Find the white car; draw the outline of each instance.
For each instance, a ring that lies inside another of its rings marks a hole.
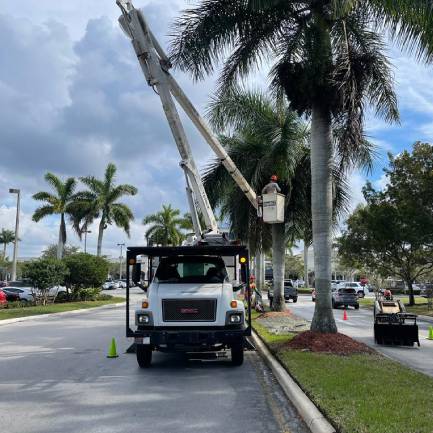
[[[118,285],[119,283],[119,288],[126,288],[127,286],[127,280],[125,279],[119,279],[121,280],[117,280]]]
[[[362,298],[369,294],[369,290],[366,286],[362,286],[359,282],[344,282],[344,284],[338,284],[337,288],[351,288],[355,289],[359,298]]]
[[[338,288],[341,288],[343,284],[344,284],[348,281],[342,280],[331,280],[331,289],[334,290]]]
[[[7,294],[17,295],[19,296],[19,300],[23,302],[33,302],[34,300],[34,296],[32,292],[32,289],[28,287],[15,287],[7,286],[0,289],[5,292]]]
[[[118,281],[107,281],[103,284],[102,289],[103,290],[114,290],[120,288],[120,285]]]

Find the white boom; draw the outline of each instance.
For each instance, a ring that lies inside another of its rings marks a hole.
[[[169,59],[151,31],[142,12],[134,8],[131,0],[116,0],[123,14],[119,19],[121,27],[131,40],[142,70],[147,82],[156,92],[159,96],[172,133],[182,159],[180,165],[185,172],[187,195],[195,232],[198,238],[203,235],[197,214],[197,205],[205,221],[207,238],[218,237],[218,227],[198,170],[195,164],[191,149],[177,110],[173,96],[216,154],[224,166],[255,208],[258,208],[257,195],[240,172],[224,148],[211,131],[169,71],[171,65]]]

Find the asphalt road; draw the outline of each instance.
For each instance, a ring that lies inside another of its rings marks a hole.
[[[355,310],[349,307],[347,312],[348,318],[347,322],[343,320],[344,309],[334,310],[334,314],[337,324],[339,332],[346,334],[357,340],[361,341],[387,356],[394,359],[428,375],[433,376],[433,341],[426,340],[428,333],[428,327],[433,324],[420,320],[418,322],[419,327],[420,347],[384,346],[375,344],[373,336],[373,311],[366,308]],[[308,320],[312,319],[314,311],[314,304],[311,300],[311,296],[299,296],[297,304],[290,303],[286,305],[297,315]]]
[[[139,370],[134,354],[123,354],[130,343],[124,336],[124,307],[115,308],[58,317],[40,317],[35,320],[0,326],[0,432],[11,433],[125,433],[138,432],[167,433],[199,432],[256,433],[304,433],[308,431],[284,396],[272,375],[255,352],[247,352],[243,367],[232,367],[226,358],[215,361],[196,361],[177,356],[156,353],[151,369]],[[106,354],[111,337],[116,337],[120,358],[107,359]]]

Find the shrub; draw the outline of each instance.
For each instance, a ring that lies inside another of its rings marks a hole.
[[[55,286],[64,284],[65,278],[68,274],[68,270],[64,263],[60,260],[48,258],[50,259],[37,259],[25,264],[23,270],[23,276],[29,279],[32,285],[38,292],[38,294],[44,305],[46,304],[50,293],[50,288]]]
[[[74,300],[85,301],[91,301],[98,300],[99,298],[101,289],[97,288],[82,288],[75,290],[73,294]]]
[[[77,253],[64,258],[63,261],[68,269],[69,273],[65,281],[67,287],[72,289],[73,297],[77,296],[76,293],[79,289],[86,289],[90,287],[101,287],[103,283],[106,279],[108,274],[109,265],[108,261],[101,257],[94,256],[86,253]]]

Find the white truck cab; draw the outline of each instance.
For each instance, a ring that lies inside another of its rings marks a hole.
[[[214,352],[227,349],[231,350],[232,361],[233,365],[241,365],[243,361],[244,340],[246,335],[250,335],[250,316],[251,306],[245,307],[244,300],[238,299],[240,290],[246,286],[238,281],[248,281],[248,256],[245,248],[237,246],[196,246],[192,247],[158,247],[132,248],[128,249],[128,264],[136,260],[135,253],[146,254],[149,259],[148,284],[142,304],[135,312],[135,331],[131,331],[128,316],[127,336],[134,336],[136,345],[137,360],[140,367],[150,367],[153,350],[165,352],[179,351],[184,352]],[[129,310],[129,288],[127,288],[127,313]],[[159,262],[154,273],[153,266],[156,257]]]

